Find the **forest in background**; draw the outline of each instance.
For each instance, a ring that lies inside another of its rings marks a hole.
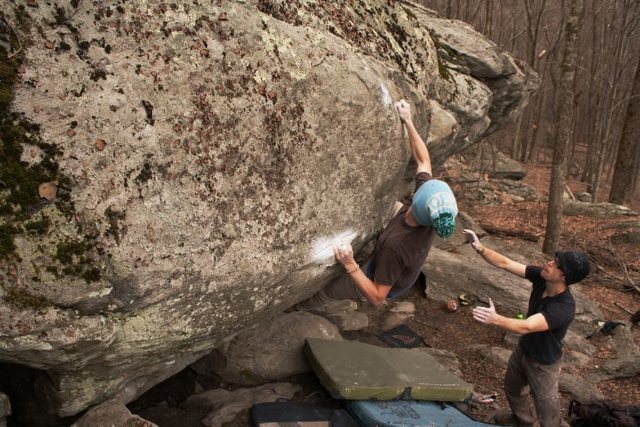
[[[436,11],[442,16],[467,22],[517,58],[526,62],[540,75],[540,86],[516,121],[506,129],[487,138],[486,143],[492,143],[516,160],[526,163],[546,162],[552,156],[559,137],[564,93],[561,89],[563,81],[570,81],[572,99],[567,134],[568,143],[563,166],[565,172],[585,183],[593,202],[605,200],[619,204],[627,204],[634,196],[640,173],[640,89],[640,0],[421,0],[423,5]],[[563,64],[563,56],[566,49],[568,36],[565,28],[572,6],[578,13],[576,52],[573,79],[567,80],[567,64]],[[604,182],[610,183],[611,192],[604,193],[602,187]]]

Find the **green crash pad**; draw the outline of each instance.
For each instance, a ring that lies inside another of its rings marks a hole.
[[[446,402],[463,401],[472,395],[472,385],[460,379],[443,367],[429,354],[419,349],[385,348],[354,341],[340,341],[306,338],[304,353],[312,368],[322,384],[335,399],[362,400],[371,399],[378,400],[409,399]]]

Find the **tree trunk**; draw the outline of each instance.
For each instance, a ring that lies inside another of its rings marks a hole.
[[[485,0],[485,18],[484,16],[485,24],[485,34],[491,39],[493,39],[492,35],[493,13],[493,4],[492,0]]]
[[[592,17],[591,28],[591,42],[589,82],[588,90],[587,117],[589,125],[586,134],[585,140],[587,144],[586,163],[583,168],[581,178],[582,182],[590,182],[590,171],[594,162],[595,144],[597,124],[600,116],[598,111],[600,88],[601,83],[599,79],[596,79],[596,68],[599,63],[597,54],[598,50],[598,13],[596,9],[596,0],[592,0],[591,5],[591,13]]]
[[[452,3],[451,1],[447,1],[446,4],[445,15],[447,18],[451,18],[452,16]]]
[[[609,199],[610,203],[623,204],[629,202],[634,191],[633,183],[634,179],[634,163],[636,159],[635,152],[636,146],[640,137],[640,62],[636,67],[636,70],[631,95],[625,118],[623,129],[619,144]]]
[[[510,155],[512,159],[519,159],[519,154],[521,149],[520,140],[520,133],[523,120],[523,114],[520,114],[516,120],[515,129],[515,134],[512,139],[511,150]]]
[[[632,189],[636,189],[638,187],[640,176],[640,144],[636,144],[635,147],[635,151],[634,160],[635,158],[634,169],[632,175],[633,176],[632,185]],[[633,191],[632,194],[633,196]]]
[[[543,250],[546,254],[553,255],[557,247],[561,231],[563,200],[567,160],[567,151],[571,137],[574,97],[574,83],[576,71],[578,37],[580,26],[580,18],[582,14],[583,0],[569,0],[565,4],[566,8],[565,13],[567,17],[564,28],[564,51],[561,66],[560,89],[558,111],[559,118],[554,149],[552,172],[549,195],[549,202],[547,216],[547,223]]]
[[[524,2],[526,21],[527,42],[526,49],[527,53],[526,60],[531,67],[538,71],[537,62],[537,51],[542,20],[543,15],[545,10],[546,0],[540,0],[536,1],[528,0]],[[527,162],[530,158],[531,148],[533,144],[532,139],[534,131],[534,124],[539,120],[534,116],[537,111],[534,107],[534,96],[524,111],[523,128],[519,131],[521,140],[520,145],[521,148],[519,157],[516,159],[522,162]]]
[[[619,30],[614,32],[612,38],[613,46],[606,51],[612,52],[612,56],[606,59],[611,62],[613,72],[610,76],[609,91],[603,106],[606,125],[602,128],[603,132],[597,142],[601,145],[597,149],[595,170],[590,187],[592,202],[596,202],[600,189],[604,167],[608,159],[607,154],[615,152],[616,144],[619,139],[620,127],[624,124],[618,119],[623,115],[618,112],[618,108],[627,105],[626,98],[627,87],[623,85],[625,73],[629,68],[629,63],[628,58],[631,53],[628,49],[633,49],[634,54],[636,49],[629,46],[630,37],[636,27],[638,20],[635,10],[637,2],[614,2],[614,14],[610,25]]]

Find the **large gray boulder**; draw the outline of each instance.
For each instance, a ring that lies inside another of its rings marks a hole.
[[[211,370],[228,383],[252,386],[282,380],[293,375],[309,372],[311,368],[304,357],[303,350],[305,339],[310,337],[333,340],[342,340],[338,327],[325,318],[311,313],[301,312],[291,312],[276,317],[266,324],[258,324],[253,327],[241,332],[223,343],[209,355],[205,359],[210,361]],[[204,361],[202,359],[195,364],[202,366]]]
[[[611,203],[596,203],[584,202],[576,200],[565,200],[563,207],[563,214],[567,216],[578,216],[578,215],[594,217],[603,217],[638,216],[638,213],[623,205],[619,205]]]
[[[490,178],[497,179],[507,179],[517,181],[521,180],[526,176],[527,172],[525,168],[518,162],[508,157],[500,151],[494,145],[486,144],[483,146],[479,147],[478,153],[472,160],[472,165],[482,173],[487,174]]]
[[[611,346],[615,349],[616,357],[604,361],[600,367],[596,371],[589,374],[586,379],[592,381],[597,381],[605,379],[626,378],[631,378],[640,374],[640,348],[635,342],[631,324],[623,321],[615,321],[620,324],[614,328],[611,335],[608,339]]]
[[[595,383],[578,375],[562,371],[559,380],[559,390],[565,392],[570,393],[573,398],[581,402],[588,402],[603,399],[607,396],[598,387]]]
[[[330,244],[337,238],[351,241],[357,251],[379,232],[394,201],[408,190],[404,177],[411,157],[392,103],[404,97],[412,104],[419,133],[432,138],[432,161],[437,165],[509,122],[522,109],[538,80],[533,72],[462,22],[441,19],[422,7],[379,0],[338,6],[331,2],[260,1],[167,3],[156,0],[126,2],[116,6],[101,2],[39,2],[19,8],[14,1],[0,0],[5,17],[22,42],[13,59],[25,57],[19,68],[13,110],[40,128],[30,127],[26,135],[46,144],[24,142],[20,158],[33,169],[48,164],[56,178],[42,182],[30,205],[1,210],[0,225],[10,224],[12,232],[2,237],[12,253],[0,259],[0,360],[43,370],[51,382],[42,387],[44,409],[66,417],[110,398],[126,403],[209,352],[226,336],[268,318],[319,290],[340,271],[331,262]],[[439,127],[430,133],[430,113],[433,109]],[[5,205],[14,187],[0,193],[0,202]]]

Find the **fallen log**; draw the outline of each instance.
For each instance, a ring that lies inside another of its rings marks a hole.
[[[596,203],[582,202],[575,200],[569,200],[564,202],[563,211],[563,215],[568,216],[580,216],[603,217],[626,216],[638,216],[638,213],[630,209],[626,206],[608,203]]]
[[[480,225],[486,232],[490,234],[497,235],[505,237],[514,237],[534,242],[538,242],[541,236],[538,234],[524,230],[516,230],[497,226],[494,224],[484,223],[480,223]]]

